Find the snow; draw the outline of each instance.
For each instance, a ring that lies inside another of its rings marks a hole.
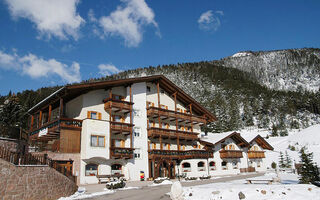
[[[230,57],[239,57],[248,56],[252,54],[253,53],[245,52],[240,52],[236,53]]]
[[[154,183],[148,186],[152,187],[162,185],[168,185],[173,183],[173,182],[168,180],[164,180],[163,182],[156,184],[158,183]]]
[[[283,179],[281,183],[274,183],[270,185],[266,184],[246,184],[246,181],[244,179],[230,182],[222,183],[215,183],[184,188],[184,192],[185,200],[203,200],[226,199],[239,199],[238,193],[241,192],[245,195],[245,199],[250,200],[262,200],[266,199],[279,200],[302,200],[310,198],[315,199],[320,199],[320,189],[315,186],[311,185],[302,184],[298,184],[298,179],[297,175],[293,174],[282,173],[279,178]],[[267,179],[271,179],[277,176],[275,173],[270,173],[264,176],[256,178],[260,180]]]
[[[77,192],[76,192],[72,195],[68,197],[62,197],[57,200],[69,200],[82,199],[89,198],[97,196],[105,195],[106,194],[111,194],[115,192],[113,190],[109,190],[105,188],[105,190],[101,192],[97,192],[89,194],[87,194],[85,193],[85,189],[79,188]]]

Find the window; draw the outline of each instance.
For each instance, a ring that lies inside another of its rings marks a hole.
[[[112,165],[111,166],[111,174],[121,174],[122,172],[122,165],[120,164],[114,164]]]
[[[223,170],[227,170],[227,162],[225,161],[224,160],[221,164]]]
[[[140,137],[140,133],[141,131],[139,130],[142,130],[138,127],[135,127],[134,130],[134,137]]]
[[[85,176],[96,176],[98,173],[97,174],[98,170],[98,165],[94,164],[87,164],[85,167]]]
[[[228,150],[235,150],[235,146],[232,144],[230,144],[224,147],[226,148],[223,149]]]
[[[92,119],[97,119],[101,120],[102,116],[101,118],[101,113],[94,111],[88,111],[87,114],[87,118]]]
[[[198,162],[197,167],[198,165],[198,171],[205,171],[205,166],[204,162]]]
[[[140,148],[139,150],[138,148],[134,150],[134,158],[138,159],[141,158]]]
[[[119,147],[124,148],[125,146],[125,141],[123,140],[114,140],[114,145],[115,147]]]
[[[91,146],[94,147],[104,147],[105,145],[105,138],[104,136],[92,135],[91,136]]]
[[[151,92],[151,88],[148,86],[146,87],[147,91],[147,92]]]
[[[238,169],[238,162],[237,161],[233,161],[232,164],[233,169]]]
[[[124,116],[116,115],[113,116],[113,121],[118,122],[120,122],[124,123],[125,119],[124,120]]]
[[[210,171],[216,170],[216,168],[215,161],[214,163],[213,161],[209,163],[209,167]]]
[[[186,162],[182,164],[182,171],[185,172],[191,172],[191,167],[190,163]]]

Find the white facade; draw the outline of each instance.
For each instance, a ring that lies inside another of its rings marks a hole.
[[[142,82],[131,84],[131,90],[132,96],[130,99],[130,86],[125,86],[113,87],[111,91],[107,89],[92,90],[73,99],[66,103],[65,108],[66,117],[83,120],[81,134],[81,161],[80,172],[76,173],[80,176],[80,184],[85,184],[98,183],[97,175],[109,175],[115,173],[123,174],[127,180],[140,180],[140,173],[143,172],[146,178],[153,175],[149,171],[149,150],[170,150],[177,151],[199,150],[205,147],[197,141],[181,140],[178,145],[177,140],[166,138],[161,139],[163,145],[161,148],[159,138],[148,138],[148,128],[152,127],[166,129],[188,132],[201,133],[200,124],[193,124],[191,129],[190,123],[179,123],[179,127],[176,127],[176,122],[169,119],[162,119],[160,125],[158,119],[147,118],[147,107],[161,107],[161,108],[173,111],[177,108],[178,112],[185,113],[189,113],[189,108],[185,106],[178,100],[175,102],[172,94],[168,94],[164,89],[160,88],[160,105],[158,105],[158,95],[156,83]],[[221,159],[219,151],[223,149],[222,143],[215,144],[213,151],[214,157],[206,159],[189,159],[181,161],[180,166],[174,166],[175,174],[184,174],[189,177],[196,177],[232,174],[239,174],[241,168],[255,167],[256,171],[265,171],[264,159],[248,159],[247,153],[248,149],[239,147],[230,137],[223,142],[224,146],[232,145],[235,150],[242,150],[242,158],[232,159]],[[103,99],[108,98],[110,93],[123,97],[126,102],[133,101],[131,120],[130,113],[118,113],[125,123],[134,123],[131,141],[130,135],[120,134],[111,134],[110,130],[110,116],[104,106]],[[134,150],[133,158],[127,159],[115,159],[110,156],[110,148],[115,141],[121,141],[121,147],[130,148],[131,143]],[[121,165],[122,168],[112,169],[112,165]],[[253,144],[254,148],[262,149],[257,144]],[[190,167],[183,167],[184,163],[189,163]],[[92,119],[91,113],[94,113],[95,119]],[[216,143],[208,138],[208,142]],[[155,169],[152,165],[153,174]]]

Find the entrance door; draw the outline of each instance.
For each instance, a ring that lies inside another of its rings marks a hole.
[[[53,168],[54,168],[58,171],[66,175],[72,175],[73,167],[73,161],[71,160],[67,161],[55,160],[53,162]]]

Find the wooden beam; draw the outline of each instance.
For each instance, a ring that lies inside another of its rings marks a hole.
[[[30,129],[31,131],[33,129],[34,117],[34,115],[31,115]]]
[[[39,127],[41,127],[42,123],[42,110],[40,110],[39,117]]]
[[[63,116],[63,100],[64,99],[60,98],[60,102],[59,113],[59,118],[62,118]]]
[[[52,121],[51,120],[52,107],[51,103],[49,106],[48,117],[48,122]]]

